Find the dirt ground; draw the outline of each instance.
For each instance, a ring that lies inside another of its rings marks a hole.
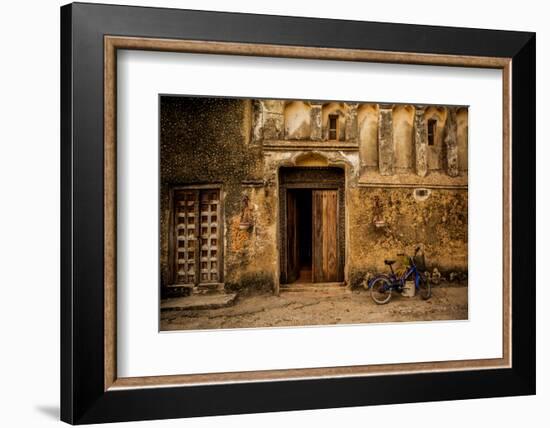
[[[249,296],[239,296],[233,306],[216,309],[169,311],[161,311],[161,330],[185,330],[235,328],[278,327],[319,325],[422,321],[443,320],[464,320],[468,318],[468,286],[455,286],[451,287],[433,287],[432,296],[427,302],[417,296],[410,298],[394,294],[387,305],[375,305],[367,291],[348,291],[340,290],[329,292],[283,292],[278,296],[267,294],[260,294]]]

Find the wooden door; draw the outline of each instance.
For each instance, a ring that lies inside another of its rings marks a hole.
[[[291,283],[297,280],[299,268],[299,256],[298,229],[297,218],[296,195],[293,191],[287,191],[287,228],[286,232],[287,242],[287,260],[286,279],[287,283]]]
[[[176,284],[194,284],[197,282],[196,269],[197,245],[197,221],[199,201],[198,200],[198,192],[191,190],[189,191],[178,191],[174,193],[174,213],[175,253],[174,280]]]
[[[219,229],[221,225],[220,220],[220,193],[218,189],[200,191],[200,237],[199,241],[200,247],[200,275],[199,282],[204,284],[209,283],[219,283],[219,271],[220,267],[219,258],[220,254]]]
[[[175,190],[174,195],[174,219],[175,247],[174,279],[176,284],[199,284],[218,283],[220,279],[220,214],[221,210],[219,189],[190,189],[188,190]]]
[[[312,268],[313,282],[334,282],[338,280],[338,190],[313,190],[312,195]]]

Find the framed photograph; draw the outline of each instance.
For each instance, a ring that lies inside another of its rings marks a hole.
[[[76,424],[535,394],[535,33],[75,3],[61,7],[61,246],[61,420]]]

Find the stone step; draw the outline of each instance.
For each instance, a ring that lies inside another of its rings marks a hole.
[[[216,309],[230,306],[234,304],[237,294],[235,293],[211,293],[209,294],[195,294],[190,296],[171,298],[161,300],[161,311],[180,310],[195,310]]]
[[[332,283],[296,283],[284,285],[280,285],[280,292],[308,292],[331,293],[351,293],[351,291],[344,283],[340,282],[334,282]]]
[[[224,283],[209,283],[207,284],[170,284],[166,286],[168,296],[166,298],[172,298],[181,297],[198,294],[216,294],[223,293],[224,289]]]

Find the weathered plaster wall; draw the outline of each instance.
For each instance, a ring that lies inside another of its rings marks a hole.
[[[393,130],[395,157],[395,165],[394,167],[397,173],[404,172],[412,168],[414,159],[413,129],[414,113],[414,106],[395,106],[393,109]]]
[[[252,124],[252,108],[250,100],[174,97],[163,97],[161,101],[161,192],[160,196],[161,208],[161,284],[166,284],[169,278],[168,241],[169,189],[174,186],[215,183],[222,184],[224,196],[224,282],[230,286],[252,283],[269,287],[273,286],[274,225],[270,205],[272,198],[262,189],[243,186],[243,182],[262,181],[263,167],[261,147],[250,143]],[[249,196],[258,225],[250,231],[241,231],[238,227],[242,206],[242,200],[245,195]]]
[[[377,138],[378,132],[378,106],[375,104],[366,104],[359,107],[358,112],[359,136],[359,141],[361,164],[362,168],[378,168],[378,142]]]
[[[278,277],[277,249],[276,244],[277,235],[276,214],[277,205],[275,188],[269,185],[265,187],[245,187],[242,192],[249,197],[249,205],[253,213],[253,227],[247,230],[239,229],[240,217],[240,212],[233,213],[227,220],[227,227],[230,235],[227,241],[225,287],[229,289],[239,290],[246,289],[255,289],[272,290]]]
[[[251,288],[274,289],[279,280],[278,225],[278,169],[283,166],[336,166],[345,169],[346,191],[346,257],[345,279],[355,286],[360,284],[367,272],[385,271],[384,258],[395,258],[397,252],[411,253],[418,244],[422,246],[429,269],[436,267],[441,271],[467,271],[467,143],[468,109],[458,109],[449,123],[447,108],[403,106],[364,104],[286,102],[278,100],[244,100],[164,97],[161,104],[161,262],[162,282],[166,284],[169,270],[167,240],[170,186],[218,183],[222,185],[224,196],[224,264],[223,278],[226,288],[235,289]],[[339,113],[339,142],[332,145],[325,141],[328,114]],[[426,147],[425,124],[430,117],[439,120],[435,147]],[[243,199],[246,195],[254,226],[246,230],[240,227]],[[455,167],[450,168],[445,146],[456,147]],[[287,139],[289,146],[264,146],[264,141]],[[425,187],[428,197],[415,197],[415,190]],[[418,150],[427,150],[420,158]],[[453,175],[457,164],[459,176]],[[348,145],[356,141],[357,148]],[[386,126],[381,132],[380,123]]]
[[[437,120],[437,127],[435,137],[435,145],[427,147],[427,164],[428,170],[441,170],[445,168],[445,158],[446,154],[445,147],[443,143],[445,123],[447,116],[447,110],[442,107],[429,106],[431,107],[426,108],[424,117],[426,124],[430,119]]]
[[[345,117],[346,109],[343,103],[337,103],[328,103],[323,105],[322,110],[322,117],[323,137],[326,141],[328,139],[328,135],[329,115],[336,114],[338,115],[338,132],[337,139],[340,141],[344,141],[346,136],[345,137],[346,124]]]
[[[302,101],[295,101],[287,104],[284,111],[285,131],[286,138],[294,140],[310,139],[311,129],[311,107]]]
[[[283,139],[284,135],[284,110],[285,102],[281,100],[265,100],[259,105],[260,109],[260,122],[262,125],[260,137],[264,139],[271,140]]]
[[[468,195],[466,190],[430,190],[428,198],[423,201],[416,200],[412,189],[386,189],[367,187],[358,187],[350,190],[347,201],[348,206],[350,234],[349,247],[349,279],[351,284],[357,286],[363,279],[367,272],[383,272],[388,269],[383,262],[385,258],[396,259],[396,254],[402,252],[412,254],[416,246],[420,245],[425,254],[427,268],[437,267],[441,271],[467,271],[467,258],[468,238],[467,229]],[[386,223],[381,227],[375,227],[374,220],[378,216]]]
[[[458,109],[456,117],[457,121],[457,129],[458,151],[458,165],[459,171],[463,173],[468,171],[468,110],[465,108]]]

